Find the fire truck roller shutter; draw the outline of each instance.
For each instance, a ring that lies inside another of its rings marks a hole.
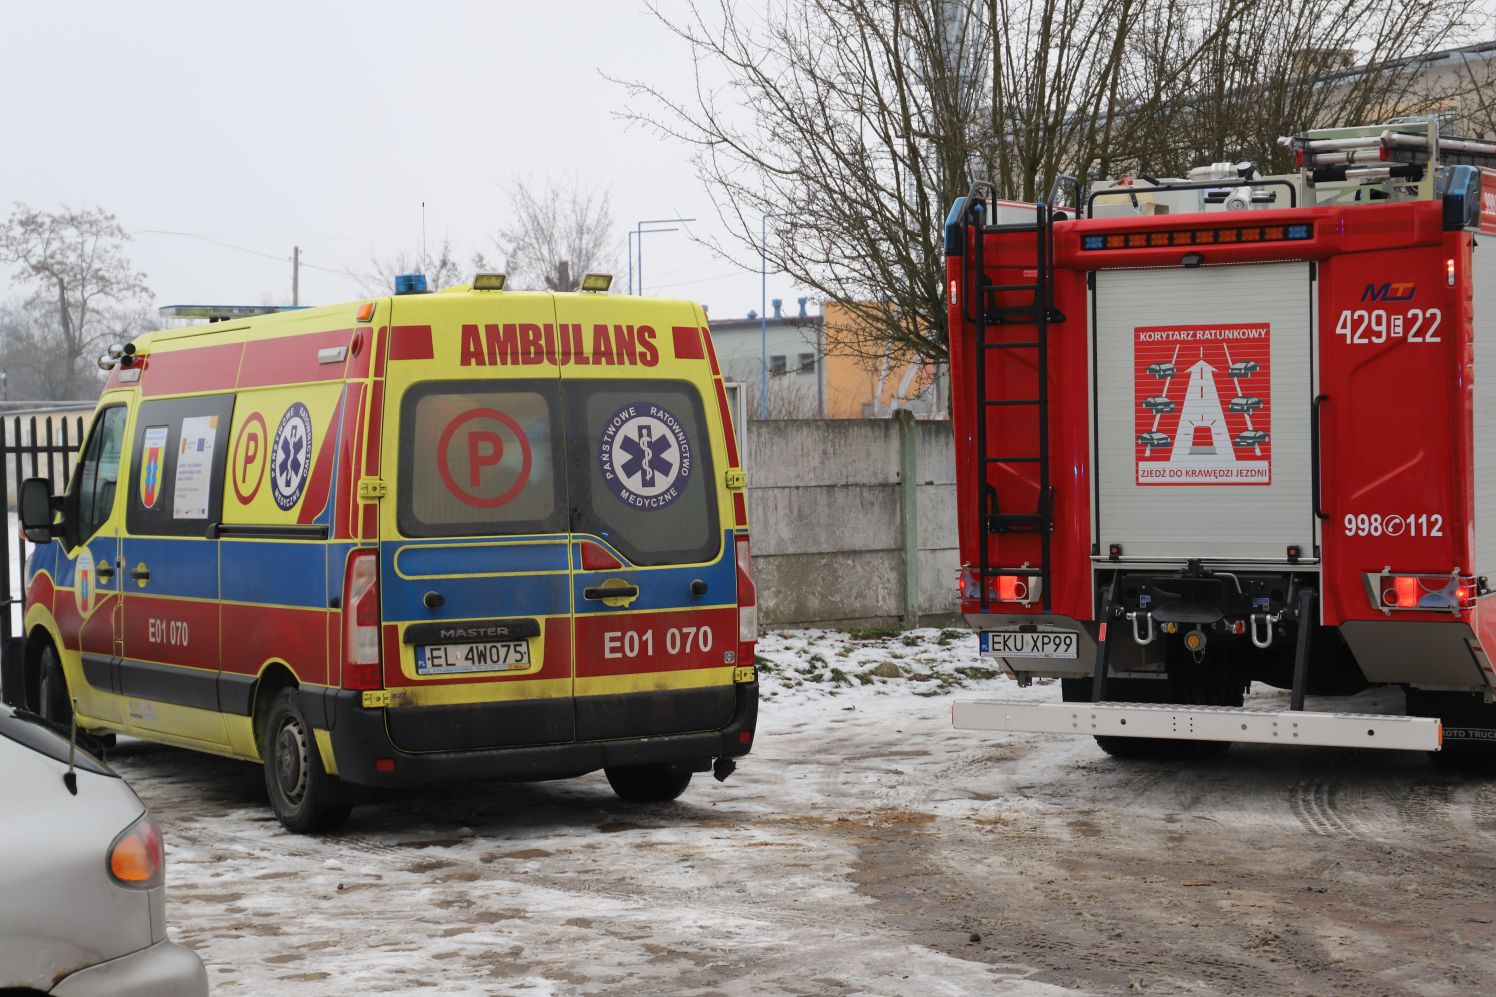
[[[1098,537],[1101,549],[1117,543],[1130,557],[1283,560],[1291,543],[1311,552],[1315,537],[1311,495],[1310,408],[1315,386],[1311,273],[1306,262],[1189,269],[1098,272],[1094,292],[1096,327],[1094,366]]]

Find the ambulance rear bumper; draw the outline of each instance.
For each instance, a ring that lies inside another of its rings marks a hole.
[[[607,767],[660,764],[682,764],[701,771],[710,767],[711,759],[739,757],[750,753],[758,708],[758,683],[735,685],[736,701],[733,717],[725,727],[710,731],[596,741],[452,751],[407,752],[395,747],[388,734],[383,709],[365,709],[360,692],[340,691],[329,696],[332,747],[340,778],[350,784],[373,786],[406,786],[446,781],[496,779],[523,781],[573,777]],[[393,771],[379,771],[376,761],[394,760]]]
[[[1214,741],[1436,751],[1442,747],[1442,729],[1438,718],[1351,714],[1179,705],[1104,702],[1091,703],[956,702],[952,709],[952,726],[958,729],[1200,741]]]

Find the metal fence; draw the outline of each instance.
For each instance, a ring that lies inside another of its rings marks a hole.
[[[6,528],[0,531],[0,607],[0,700],[20,705],[23,687],[23,647],[22,614],[25,596],[25,565],[31,546],[20,532],[17,499],[20,483],[27,478],[43,477],[51,481],[54,494],[61,493],[71,474],[86,430],[83,415],[52,413],[0,419],[0,493],[5,496],[9,513]]]

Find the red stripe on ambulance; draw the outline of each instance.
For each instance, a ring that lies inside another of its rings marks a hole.
[[[711,609],[650,613],[614,613],[577,616],[577,678],[673,671],[729,666],[735,663],[737,643],[737,611],[734,606]]]

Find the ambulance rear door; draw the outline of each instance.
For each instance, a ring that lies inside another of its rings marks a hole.
[[[578,740],[589,741],[717,729],[729,723],[736,703],[733,676],[737,645],[736,577],[731,510],[724,485],[725,439],[702,334],[705,318],[692,303],[578,294],[556,296],[558,339],[572,344],[571,357],[560,366],[567,427],[568,474],[571,496],[576,728]]]
[[[392,742],[405,751],[443,751],[571,742],[574,738],[567,507],[559,372],[541,344],[544,329],[555,329],[552,297],[543,293],[427,293],[393,298],[383,399],[382,478],[387,490],[381,504],[380,572],[384,678],[392,699],[385,719]]]
[[[1316,538],[1312,500],[1310,420],[1315,386],[1313,275],[1307,262],[1217,267],[1104,271],[1095,274],[1094,390],[1097,541],[1101,553],[1119,544],[1123,560],[1192,559],[1286,562],[1290,545],[1310,558]]]

